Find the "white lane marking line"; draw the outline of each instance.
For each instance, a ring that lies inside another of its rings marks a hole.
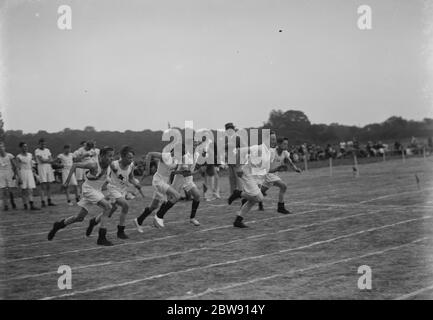
[[[50,244],[50,242],[46,240],[42,241],[8,246],[3,246],[9,250],[23,247],[28,247],[43,244]],[[224,215],[235,214],[238,210],[235,206],[233,211],[220,213],[209,215],[204,215],[203,218],[218,218]],[[79,237],[69,238],[54,240],[57,242],[66,242],[75,240],[79,240],[85,238],[83,234]],[[169,225],[188,223],[188,220],[182,220],[180,221],[170,221],[165,224]],[[301,201],[291,202],[291,204],[302,204],[308,202],[308,200]],[[76,229],[84,230],[83,227],[76,227],[74,228],[70,228],[63,231],[68,231]],[[150,230],[154,227],[150,225],[146,225],[142,227]],[[133,228],[128,228],[124,231],[128,231],[137,230],[134,226]],[[118,231],[113,231],[108,234],[114,234]],[[176,211],[171,214],[176,215]],[[47,235],[47,231],[42,234]],[[325,200],[328,197],[324,197]],[[324,210],[326,206],[323,206]],[[10,238],[7,239],[10,240]],[[297,214],[292,214],[295,215]]]
[[[16,227],[28,226],[29,224],[30,223],[22,223],[22,224],[2,225],[0,226],[0,230],[5,230]],[[52,225],[52,222],[42,221],[34,221],[36,222],[31,222],[30,224],[35,225]],[[177,204],[175,208],[178,209],[182,207],[183,206],[189,206],[187,205],[189,204],[180,202],[181,203]],[[200,208],[204,207],[209,204],[202,201],[201,200],[201,204]],[[6,222],[15,222],[18,220],[12,220],[8,221],[0,221],[0,224]],[[89,216],[97,215],[96,214],[96,209],[95,212],[89,214]],[[115,211],[115,217],[119,212],[120,211]],[[133,219],[129,219],[131,220],[127,220],[127,222],[130,221],[132,222]],[[72,228],[68,230],[78,229],[76,228]],[[80,207],[77,207],[73,209],[77,209]],[[21,234],[24,235],[30,235],[28,234]],[[174,211],[172,212],[176,214]],[[45,218],[46,220],[46,217],[42,217]],[[70,214],[73,215],[73,213]]]
[[[139,262],[156,259],[169,257],[198,251],[209,250],[236,243],[254,239],[262,238],[271,235],[279,234],[302,229],[324,225],[329,223],[342,221],[353,218],[380,213],[380,209],[373,212],[361,213],[348,216],[332,218],[327,220],[317,222],[305,225],[301,225],[281,230],[250,236],[247,237],[220,243],[208,247],[194,248],[183,251],[177,251],[161,255],[151,255],[129,260],[113,261],[104,262],[88,265],[84,265],[73,267],[72,266],[71,271],[102,266],[125,264],[133,262]],[[47,272],[36,274],[32,274],[4,279],[0,279],[0,283],[37,277],[58,273],[53,271],[54,272]]]
[[[395,300],[404,300],[412,298],[416,296],[425,292],[433,290],[433,285],[426,287],[415,291],[407,294],[402,295],[394,299]]]
[[[380,251],[371,252],[366,254],[361,255],[324,263],[315,264],[308,267],[288,271],[283,273],[279,273],[265,277],[260,277],[241,282],[228,285],[222,287],[210,288],[202,292],[196,294],[170,298],[168,299],[175,299],[179,300],[188,299],[195,299],[211,293],[218,292],[226,291],[235,288],[256,283],[290,275],[297,273],[301,273],[309,271],[320,268],[330,267],[334,265],[348,262],[386,253],[390,251],[396,250],[430,239],[427,237],[423,237],[425,238],[420,238],[405,244],[388,248]]]
[[[335,188],[336,186],[340,186],[348,184],[353,184],[356,182],[354,181],[345,181],[343,182],[342,182],[331,184],[320,186],[318,187],[321,187],[326,188],[330,186],[334,187],[332,190],[326,189],[328,190],[318,191],[321,193],[325,193],[334,192],[341,189]],[[311,188],[310,184],[306,186],[300,188],[302,189],[297,189],[295,193],[290,192],[290,196],[297,197],[295,196],[300,195],[305,193],[305,189],[311,189]],[[47,224],[46,220],[41,222],[36,222],[32,224]],[[14,222],[18,220],[13,219],[15,220],[4,221],[0,221],[0,224],[6,222]],[[316,199],[318,200],[323,198],[324,199],[328,198],[328,196],[323,196],[323,197]],[[27,224],[15,225],[16,226],[28,226],[28,222]],[[204,201],[200,201],[205,203],[203,203],[203,205],[207,205],[211,203],[207,203]],[[266,199],[279,200],[276,198],[268,198]],[[72,228],[68,230],[79,229],[77,228]],[[303,200],[303,202],[308,202],[308,200]],[[388,182],[384,184],[385,185],[389,184],[388,183]],[[1,226],[4,227],[9,227],[7,226]],[[342,189],[345,190],[345,188]],[[378,185],[381,186],[383,185]]]
[[[43,255],[34,257],[26,257],[10,260],[4,261],[0,261],[0,263],[8,263],[8,261],[16,262],[17,261],[21,261],[38,258],[44,258],[49,257],[53,255],[57,255],[69,253],[74,253],[84,251],[88,251],[95,250],[94,246],[93,248],[89,248],[85,249],[68,251],[63,253],[53,254]],[[226,227],[228,226],[221,226],[219,227],[206,229],[198,231],[199,232],[209,231],[212,230],[221,229]],[[97,249],[101,249],[105,248],[106,249],[111,248],[109,247],[104,247],[100,248],[95,248]],[[129,244],[142,243],[140,242],[132,242]],[[399,194],[391,194],[387,196],[394,196]],[[115,246],[126,245],[128,244],[126,244],[119,244]],[[289,215],[291,216],[295,216],[299,214],[300,213],[296,214]],[[354,203],[356,204],[360,204],[363,202],[357,202],[359,203]],[[308,202],[303,200],[301,203]],[[328,208],[324,208],[323,210],[328,210]],[[313,211],[313,212],[318,210],[318,209]],[[172,222],[175,223],[179,223],[177,222]],[[261,221],[265,221],[267,220],[263,220]],[[407,192],[402,192],[405,193]],[[328,197],[323,197],[326,198]]]
[[[6,236],[8,241],[11,240],[39,235],[47,235],[48,231],[32,233],[26,233],[13,236]],[[230,206],[227,204],[217,205],[222,206],[228,207],[230,212],[225,212],[235,214],[238,209],[234,206]],[[67,229],[67,231],[78,230],[83,231],[83,227],[78,226],[76,227],[72,227]],[[306,203],[310,200],[303,200],[291,202],[291,204],[299,204]],[[202,207],[208,205],[213,206],[217,206],[208,203],[204,203],[199,208],[201,212],[206,208]],[[169,215],[180,215],[185,212],[180,212],[172,211]],[[183,223],[183,221],[172,221],[167,224],[174,224]],[[43,222],[47,227],[51,227],[53,223],[51,222]],[[210,215],[205,217],[220,217],[222,214],[216,214],[214,215]],[[316,200],[326,199],[329,197],[325,196]],[[133,219],[125,221],[132,223]],[[130,228],[129,230],[133,230],[136,228]],[[28,226],[28,223],[24,225]],[[117,232],[113,231],[113,234]],[[203,202],[205,201],[200,201]]]
[[[21,238],[34,236],[37,235],[47,235],[48,231],[43,231],[45,232],[31,233],[25,233],[13,236],[8,236],[7,239],[9,240],[13,240]],[[72,227],[66,230],[70,231],[75,230],[79,230],[83,231],[83,227],[78,226],[76,227]],[[185,213],[183,212],[182,212],[172,211],[171,214],[174,215],[181,215]],[[53,222],[40,222],[43,223],[49,228],[52,226]],[[182,223],[185,221],[170,221],[172,222],[168,222],[168,224],[175,224]],[[128,223],[132,223],[134,219],[129,219],[125,221]],[[131,228],[129,229],[125,229],[128,230],[135,230],[135,228]],[[180,207],[176,207],[177,210]],[[216,218],[219,215],[215,215]],[[113,231],[114,234],[117,231]],[[28,223],[24,225],[29,225]],[[88,215],[88,216],[92,216],[92,215]],[[97,214],[94,215],[95,217]],[[73,216],[72,213],[71,216]],[[203,204],[206,205],[208,204]]]
[[[48,233],[46,232],[41,232],[37,233],[16,235],[18,236],[7,237],[7,240],[13,240],[17,238],[22,238],[37,235],[45,235]],[[332,192],[336,191],[338,189],[333,189],[331,190],[327,190],[328,195],[319,198],[315,198],[316,202],[317,200],[328,199],[329,197],[329,193]],[[307,203],[312,199],[305,199],[307,200],[296,201],[290,202],[291,206],[293,204],[298,204]],[[82,227],[73,227],[68,229],[65,231],[78,230],[82,230]],[[356,192],[352,192],[352,189],[351,192],[341,195],[343,196],[347,196],[360,191],[356,190]],[[183,223],[181,222],[170,222],[175,224],[179,223]],[[270,198],[273,200],[278,200],[276,199]],[[132,228],[130,229],[126,229],[129,230],[133,230]],[[33,244],[29,244],[30,247]],[[81,239],[81,238],[82,237],[78,238]],[[11,246],[8,247],[11,248]]]
[[[372,199],[366,200],[359,202],[359,204],[362,204],[378,200],[393,197],[399,195],[411,194],[416,193],[421,193],[424,191],[428,190],[432,190],[433,188],[427,188],[423,190],[418,190],[402,192],[393,194],[385,195],[378,197]]]
[[[245,257],[240,259],[225,261],[226,262],[215,263],[203,266],[190,268],[151,276],[126,282],[107,285],[99,287],[75,291],[70,293],[54,296],[41,298],[41,300],[49,300],[58,298],[76,296],[74,295],[83,294],[123,287],[146,281],[183,273],[223,266],[251,260],[255,260],[271,256],[294,251],[306,249],[316,246],[355,236],[366,233],[384,229],[411,222],[428,219],[432,219],[432,215],[420,218],[401,221],[396,223],[368,229],[359,231],[354,233],[348,234],[325,240],[314,242],[310,244],[294,248],[285,249],[274,252],[261,255]]]
[[[148,239],[141,241],[121,243],[110,247],[99,246],[82,249],[79,249],[55,253],[36,256],[24,257],[15,259],[11,259],[3,261],[0,261],[0,264],[5,264],[23,261],[50,257],[82,252],[100,250],[107,250],[116,249],[122,246],[127,246],[141,244],[148,242],[167,239],[170,238],[175,238],[192,234],[190,233],[186,233],[179,235],[173,235],[162,238],[156,239]],[[320,209],[311,210],[289,215],[282,215],[274,217],[263,219],[254,220],[247,222],[250,224],[271,220],[287,218],[288,216],[292,216],[327,210],[322,208]],[[226,225],[203,229],[192,232],[195,233],[201,233],[214,230],[229,228],[233,228],[232,224]]]
[[[353,203],[316,203],[310,202],[309,205],[316,206],[325,206],[341,208],[350,207],[358,207],[362,206],[363,207],[367,206],[371,208],[378,207],[382,208],[399,209],[411,208],[416,209],[428,209],[433,208],[433,206],[415,204],[403,205],[393,205],[373,204],[369,204],[363,203],[365,204]]]

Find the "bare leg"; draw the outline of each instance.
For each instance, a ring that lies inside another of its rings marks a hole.
[[[24,208],[27,209],[28,207],[28,197],[27,192],[28,194],[28,189],[21,189],[21,195],[23,203]]]
[[[214,177],[214,187],[213,185],[214,194],[217,198],[221,198],[220,196],[219,179],[219,174],[216,170]]]
[[[100,228],[105,228],[106,220],[107,220],[109,215],[112,208],[112,205],[106,200],[104,199],[99,202],[98,201],[98,205],[103,211],[102,215],[100,218]]]
[[[47,183],[46,185],[47,191],[47,195],[48,199],[51,199],[51,183]]]
[[[88,212],[86,209],[82,208],[81,208],[79,212],[76,216],[69,217],[65,219],[64,218],[64,222],[65,226],[78,222],[82,222],[85,218],[87,216]]]
[[[13,209],[16,209],[16,205],[14,199],[14,189],[16,188],[9,188],[10,203],[11,203]]]
[[[168,201],[173,203],[174,204],[179,200],[181,196],[179,192],[174,189],[174,188],[170,186],[167,190],[167,195]]]
[[[77,188],[78,186],[78,192],[79,190],[78,194],[81,194],[82,192],[82,185],[84,182],[84,180],[80,180],[77,182],[78,184]]]
[[[48,205],[53,206],[53,204],[51,200],[51,183],[46,183],[46,189],[48,201]]]
[[[279,192],[279,201],[280,203],[284,203],[284,196],[287,189],[287,187],[285,183],[281,181],[277,181],[273,184],[276,186],[280,189]]]
[[[238,211],[238,216],[243,216],[251,210],[252,208],[256,203],[256,201],[254,201],[248,200],[241,208],[239,212]]]
[[[200,203],[200,193],[197,187],[193,187],[189,192],[193,199],[191,209],[190,219],[192,224],[196,226],[198,226],[200,225],[199,221],[194,217],[196,217],[196,213]]]
[[[77,186],[72,186],[74,187],[74,191],[76,199],[77,201],[80,197],[79,196],[79,187]]]
[[[69,189],[68,185],[66,188],[65,186],[65,192],[66,198],[68,203],[70,203]]]
[[[39,210],[40,210],[40,209],[34,206],[34,200],[33,195],[34,189],[27,189],[28,194],[28,198],[30,206],[30,210],[35,210],[33,211]]]
[[[116,200],[116,204],[120,206],[121,208],[121,212],[119,218],[119,226],[125,226],[126,216],[127,215],[129,210],[129,206],[126,200],[122,198]]]
[[[5,211],[8,210],[8,188],[3,188],[1,189],[0,206],[4,208]]]
[[[39,191],[40,189],[40,194],[41,202],[42,206],[45,206],[45,199],[46,193],[45,191],[47,183],[41,183],[40,186]]]

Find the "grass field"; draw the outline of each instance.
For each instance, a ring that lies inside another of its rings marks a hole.
[[[0,295],[4,299],[345,299],[404,299],[433,298],[433,158],[410,158],[404,163],[400,160],[363,164],[358,178],[353,178],[351,165],[335,167],[331,178],[327,167],[315,169],[300,174],[286,173],[282,176],[289,186],[285,204],[295,214],[283,215],[276,212],[277,189],[271,189],[265,201],[265,212],[260,212],[255,208],[245,219],[250,229],[236,229],[231,226],[240,202],[228,206],[225,199],[228,195],[228,178],[221,179],[223,200],[201,203],[198,214],[201,226],[196,228],[188,223],[190,202],[180,202],[167,215],[165,229],[159,230],[151,227],[151,216],[145,221],[147,231],[141,235],[132,228],[131,221],[151,199],[137,199],[132,200],[128,223],[129,240],[121,241],[114,237],[117,215],[110,222],[110,238],[116,245],[112,247],[97,247],[95,236],[88,238],[84,236],[87,220],[61,231],[51,243],[45,238],[54,221],[77,212],[78,208],[65,206],[63,196],[56,196],[57,207],[34,213],[17,210],[0,213],[1,228]],[[57,270],[62,264],[72,267],[72,290],[59,290]],[[372,290],[358,289],[358,266],[368,265],[372,271]],[[145,195],[152,196],[151,187],[145,187]],[[415,174],[420,178],[420,185],[416,183]]]

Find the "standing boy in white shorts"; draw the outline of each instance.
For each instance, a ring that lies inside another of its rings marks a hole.
[[[48,206],[55,206],[51,200],[51,191],[50,184],[55,181],[54,174],[51,164],[52,164],[53,160],[50,150],[46,148],[46,144],[44,139],[39,139],[39,147],[35,151],[35,157],[37,162],[38,174],[40,180],[41,186],[40,191],[41,189],[41,207],[47,207],[44,198],[45,194],[47,197]]]
[[[62,168],[62,184],[65,184],[66,181],[73,164],[73,155],[71,152],[71,146],[69,145],[65,145],[64,148],[64,152],[58,155],[57,158]],[[72,174],[69,184],[71,186],[72,186],[75,194],[76,202],[79,203],[78,183],[76,179],[76,175]],[[69,194],[69,187],[66,187],[65,190],[66,197],[68,205],[72,205]]]
[[[14,160],[15,157],[11,154],[6,152],[5,146],[3,142],[0,142],[0,199],[3,203],[3,207],[4,211],[9,211],[8,202],[8,198],[10,198],[10,203],[13,209],[16,209],[16,205],[14,199],[12,188],[16,188],[16,183],[17,171],[16,166]]]
[[[75,176],[77,181],[79,192],[80,194],[81,192],[81,186],[84,181],[85,177],[84,178],[85,172],[85,170],[83,169],[77,168],[75,172]],[[80,144],[80,146],[77,150],[73,152],[73,161],[75,162],[79,162],[83,160],[81,157],[81,155],[86,145],[86,141],[82,141]]]
[[[22,142],[18,145],[21,149],[21,153],[16,156],[16,161],[18,172],[18,184],[20,187],[24,206],[24,210],[27,210],[29,204],[30,210],[38,210],[40,209],[34,206],[33,197],[33,191],[36,187],[34,176],[33,167],[33,158],[32,154],[28,152],[28,145],[24,142]]]

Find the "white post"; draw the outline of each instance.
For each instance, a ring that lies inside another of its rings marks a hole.
[[[331,178],[333,175],[332,159],[332,158],[331,156],[329,159],[330,176]]]
[[[402,160],[404,164],[405,162],[406,158],[405,160],[404,148],[402,148]]]
[[[420,182],[419,178],[417,174],[415,174],[415,177],[418,189],[420,190],[421,189],[420,186]]]
[[[307,156],[305,153],[304,158],[304,163],[305,171],[307,172],[308,171]]]
[[[357,158],[356,153],[354,156],[354,175],[357,179],[359,176],[359,172]]]

